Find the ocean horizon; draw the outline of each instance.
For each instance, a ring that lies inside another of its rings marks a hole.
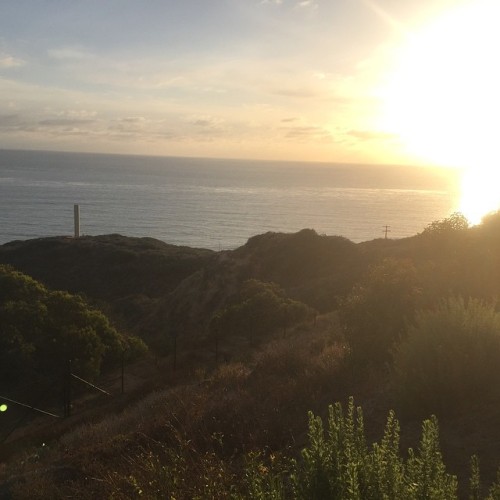
[[[405,166],[219,159],[17,150],[0,150],[0,244],[16,240],[55,236],[70,236],[74,234],[73,208],[76,203],[80,208],[80,234],[87,235],[120,233],[126,236],[152,237],[171,244],[214,249],[231,249],[243,245],[250,237],[267,232],[294,232],[306,228],[315,229],[319,234],[340,235],[357,242],[383,237],[387,225],[390,239],[408,237],[422,231],[430,222],[449,216],[459,205],[458,173],[447,169]]]

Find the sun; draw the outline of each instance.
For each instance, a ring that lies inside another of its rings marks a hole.
[[[459,209],[473,225],[480,222],[483,216],[500,208],[500,193],[499,189],[500,183],[500,173],[498,168],[485,168],[471,168],[464,171],[462,177],[461,196],[459,205]]]
[[[425,26],[405,35],[405,43],[397,53],[393,67],[382,91],[383,108],[381,128],[399,138],[408,156],[432,164],[463,168],[462,197],[459,208],[471,222],[476,223],[486,213],[498,208],[500,200],[500,189],[495,189],[500,183],[500,154],[497,141],[500,118],[500,66],[498,62],[500,3],[496,0],[478,0],[458,3]]]

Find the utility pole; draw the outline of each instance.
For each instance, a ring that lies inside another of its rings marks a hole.
[[[391,232],[390,227],[392,226],[386,225],[382,226],[383,228],[383,232],[385,236],[384,240],[385,239],[388,239],[388,233]]]
[[[219,343],[218,334],[216,334],[215,341],[215,361],[216,365],[218,365],[219,355]]]
[[[67,360],[67,361],[63,377],[63,411],[64,417],[69,417],[71,414],[71,360]]]
[[[175,329],[174,334],[174,351],[173,356],[174,354],[173,365],[173,370],[175,374],[177,367],[177,332]]]
[[[121,355],[121,394],[124,394],[124,376],[125,358],[125,351],[123,348]]]
[[[286,302],[283,307],[283,337],[286,337],[287,332],[288,316],[288,306]]]

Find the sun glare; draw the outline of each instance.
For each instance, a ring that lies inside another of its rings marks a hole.
[[[408,155],[421,161],[447,166],[463,168],[462,197],[459,208],[472,223],[477,223],[484,214],[498,208],[500,199],[499,180],[500,157],[496,137],[500,115],[500,68],[497,51],[500,46],[500,31],[497,26],[500,15],[500,2],[479,0],[460,4],[417,31],[407,35],[405,46],[400,49],[390,78],[383,90],[384,111],[381,128],[399,137]]]
[[[484,215],[499,208],[499,197],[500,175],[497,169],[469,169],[464,172],[462,179],[462,189],[459,209],[468,219],[473,224],[479,223]]]

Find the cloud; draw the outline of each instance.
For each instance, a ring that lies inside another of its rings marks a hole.
[[[201,127],[207,127],[212,126],[212,122],[210,120],[200,119],[195,121],[191,123],[193,123],[193,125]]]
[[[359,140],[365,141],[378,140],[389,140],[393,139],[397,137],[396,135],[383,132],[366,130],[347,130],[346,135],[353,137]]]
[[[318,6],[315,0],[301,0],[297,2],[296,6],[300,8],[317,8]]]
[[[70,127],[93,124],[96,120],[84,119],[57,118],[56,118],[54,119],[45,119],[38,122],[40,125],[48,127]]]
[[[107,127],[107,131],[116,138],[119,137],[139,137],[144,136],[151,125],[151,121],[141,116],[137,116],[135,117],[131,116],[129,117],[119,118],[108,121]]]
[[[221,120],[213,116],[207,115],[195,115],[197,116],[192,116],[187,119],[188,123],[197,127],[201,127],[206,128],[210,127],[212,128],[217,127],[221,125]]]
[[[34,116],[22,116],[18,114],[11,114],[9,115],[0,115],[0,129],[7,133],[11,133],[48,134],[52,135],[83,133],[86,126],[92,124],[94,120],[68,119],[60,118],[39,120]]]
[[[91,54],[84,49],[80,47],[67,46],[47,50],[49,57],[58,60],[87,60],[93,58],[92,54]]]
[[[0,69],[6,69],[19,67],[24,65],[25,63],[23,60],[19,59],[7,54],[3,53],[0,52]]]
[[[0,128],[10,128],[19,126],[20,122],[20,118],[19,115],[15,114],[9,114],[7,115],[0,115]]]
[[[278,88],[271,90],[272,94],[286,97],[303,98],[313,98],[318,96],[317,92],[311,89],[305,88]]]
[[[333,139],[331,133],[326,129],[322,127],[317,126],[313,126],[303,125],[305,126],[300,126],[282,127],[281,130],[283,130],[285,139],[290,140],[301,142],[307,142],[311,141],[316,142],[331,142]]]
[[[121,119],[122,122],[124,123],[137,124],[144,123],[146,120],[146,118],[141,116],[137,117],[126,117]]]

